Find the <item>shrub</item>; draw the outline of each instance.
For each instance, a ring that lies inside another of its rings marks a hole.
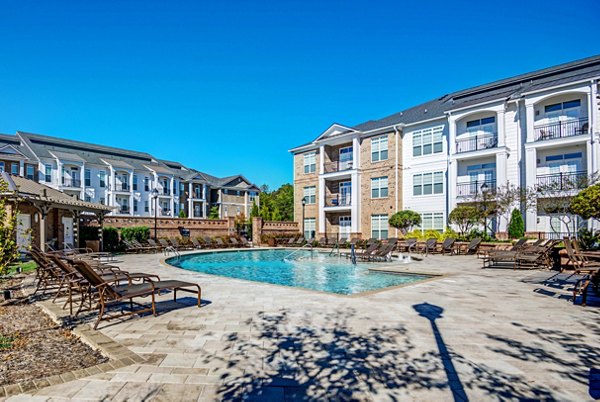
[[[432,238],[434,238],[439,241],[443,240],[443,235],[439,231],[429,229],[431,230],[426,230],[423,234],[423,238],[426,240]]]
[[[450,212],[448,218],[449,222],[457,226],[459,231],[462,236],[466,235],[472,228],[476,224],[480,221],[481,217],[481,213],[476,207],[468,205],[459,205]]]
[[[574,197],[570,200],[570,210],[584,219],[589,219],[591,218],[600,220],[600,183],[589,187],[581,191]]]
[[[421,216],[417,213],[413,211],[409,210],[405,210],[394,213],[389,219],[389,225],[400,230],[403,233],[410,231],[413,227],[421,224]]]
[[[424,238],[423,232],[422,231],[418,229],[415,229],[409,232],[404,235],[404,238],[408,239],[409,238],[416,238],[419,240],[423,240]]]
[[[103,243],[104,251],[109,251],[111,252],[120,251],[121,247],[120,246],[119,234],[117,229],[113,227],[105,227],[103,230]]]
[[[150,231],[149,227],[145,226],[138,226],[134,227],[126,227],[121,229],[121,237],[125,240],[136,240],[141,242],[145,242],[150,236]]]
[[[524,224],[521,212],[515,208],[512,212],[511,217],[508,228],[508,234],[511,239],[515,239],[520,238],[524,236]]]
[[[488,242],[493,241],[493,239],[489,234],[484,232],[484,231],[477,229],[472,229],[467,235],[465,240],[470,241],[474,239],[475,238],[480,237],[484,242]]]
[[[578,234],[579,242],[583,250],[596,250],[600,249],[600,231],[589,230],[586,228],[581,228]]]
[[[448,226],[442,234],[442,237],[444,240],[450,238],[458,239],[459,238],[459,234],[450,227]]]

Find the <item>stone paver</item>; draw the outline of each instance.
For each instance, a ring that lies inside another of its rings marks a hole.
[[[71,398],[75,400],[214,400],[247,398],[251,400],[292,400],[313,399],[382,401],[401,400],[454,400],[525,399],[590,400],[588,370],[600,367],[600,313],[597,307],[575,306],[567,300],[568,290],[541,284],[550,273],[536,271],[482,270],[480,261],[470,256],[430,256],[408,265],[389,264],[386,268],[409,272],[427,272],[447,275],[433,280],[366,295],[348,297],[206,275],[160,264],[161,255],[131,255],[123,257],[121,266],[131,271],[155,272],[164,278],[194,281],[202,285],[204,303],[201,309],[195,308],[193,298],[180,294],[182,304],[174,304],[170,294],[159,296],[159,317],[148,316],[100,324],[98,342],[109,340],[119,343],[112,350],[111,370],[105,373],[82,373],[81,378],[9,398],[13,400],[46,400],[52,398]],[[89,333],[88,324],[82,324],[81,333]]]

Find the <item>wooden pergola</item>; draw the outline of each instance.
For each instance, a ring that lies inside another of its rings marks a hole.
[[[99,234],[100,246],[102,250],[102,231],[104,218],[108,213],[112,212],[114,208],[105,205],[82,201],[77,198],[45,185],[19,176],[12,176],[3,171],[1,177],[8,185],[8,192],[0,194],[4,198],[13,206],[17,205],[17,210],[12,213],[32,213],[32,209],[37,214],[31,221],[31,228],[35,230],[34,223],[38,224],[39,247],[45,251],[47,244],[47,218],[53,211],[57,217],[67,211],[73,219],[73,242],[77,248],[80,215],[94,216],[99,223]],[[55,224],[54,231],[59,232]]]

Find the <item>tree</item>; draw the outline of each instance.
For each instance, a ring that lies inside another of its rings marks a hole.
[[[475,225],[480,222],[481,218],[480,210],[476,206],[472,205],[464,204],[460,204],[451,211],[448,217],[450,223],[457,226],[461,235],[462,236],[466,235],[473,227]]]
[[[210,208],[209,213],[208,219],[219,219],[219,207],[215,205]]]
[[[570,206],[570,210],[584,219],[593,219],[600,220],[600,182],[579,192],[576,196],[571,199]]]
[[[186,213],[184,209],[181,209],[179,212],[179,218],[186,218]]]
[[[258,214],[255,216],[260,216],[266,221],[292,221],[294,208],[293,204],[294,200],[294,195],[293,186],[290,184],[284,184],[281,187],[274,191],[270,192],[268,186],[266,185],[261,186],[261,192],[259,197],[260,203],[259,201]]]
[[[510,221],[508,227],[508,236],[512,239],[520,238],[524,236],[524,223],[521,212],[515,207],[512,212]]]
[[[0,178],[0,264],[0,277],[7,274],[9,265],[19,257],[19,252],[16,238],[18,223],[17,219],[18,201],[16,196],[10,212],[7,203],[7,196],[12,195],[9,191],[8,183]]]
[[[250,218],[256,217],[260,216],[260,212],[257,204],[253,200],[253,205],[250,212]]]
[[[413,211],[409,210],[405,210],[394,213],[389,219],[389,225],[400,230],[403,235],[412,230],[413,227],[421,224],[421,216],[417,213]]]

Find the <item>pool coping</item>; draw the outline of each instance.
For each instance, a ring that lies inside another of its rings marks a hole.
[[[391,274],[420,275],[425,275],[431,277],[415,282],[411,282],[373,290],[352,294],[343,294],[307,288],[275,284],[267,282],[257,281],[246,279],[230,277],[202,272],[189,270],[169,264],[165,261],[178,256],[168,256],[159,260],[162,265],[177,269],[202,275],[230,280],[234,280],[277,287],[277,288],[294,289],[324,295],[339,297],[347,299],[364,297],[402,288],[426,283],[455,275],[456,274],[445,274],[426,272],[398,272],[391,270],[368,269],[372,271]],[[194,254],[207,254],[212,253],[235,252],[261,251],[268,250],[297,250],[300,248],[276,247],[257,247],[253,248],[218,249],[202,250],[194,250],[181,255],[186,256]],[[321,248],[314,248],[318,250],[328,250]]]

